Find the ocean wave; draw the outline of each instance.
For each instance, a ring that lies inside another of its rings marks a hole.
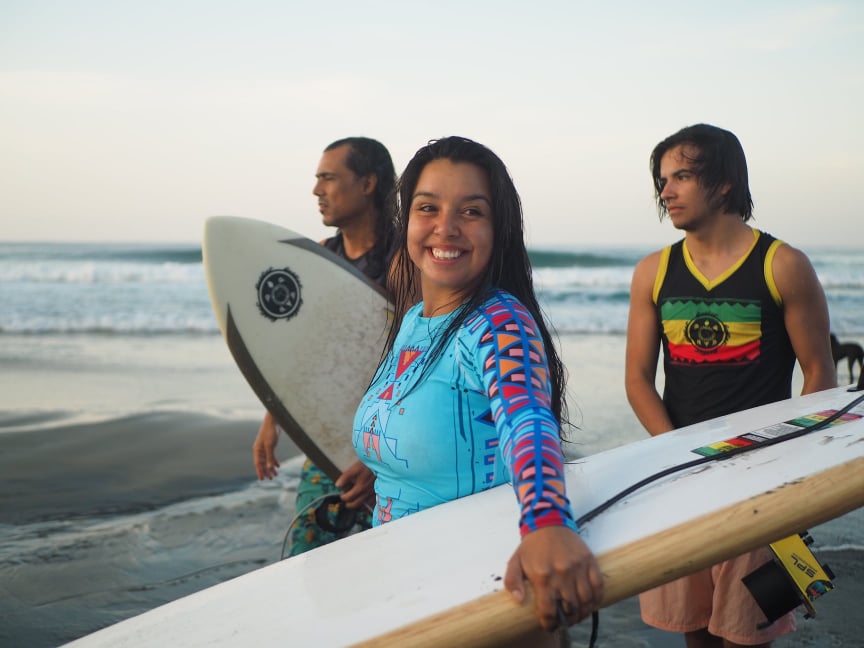
[[[112,303],[106,299],[102,304],[82,299],[79,303],[66,306],[56,303],[34,304],[32,310],[10,308],[0,316],[0,333],[9,334],[45,335],[65,334],[122,335],[211,334],[220,331],[209,304],[203,298],[199,298],[198,303],[184,304],[182,299],[166,297],[162,303],[144,300]]]
[[[541,302],[555,306],[560,304],[572,308],[589,305],[599,305],[613,307],[623,304],[629,306],[629,292],[625,290],[603,290],[591,291],[572,287],[561,287],[554,289],[544,290],[539,298]]]
[[[118,335],[137,337],[147,337],[169,335],[214,335],[220,332],[213,317],[196,321],[188,321],[180,323],[173,323],[153,321],[149,322],[117,322],[109,324],[90,322],[60,322],[56,321],[46,322],[38,321],[5,323],[0,325],[0,334],[32,336],[75,335],[113,336]]]
[[[99,515],[91,517],[74,515],[63,518],[19,524],[0,524],[4,539],[0,547],[0,564],[7,561],[10,555],[16,555],[18,562],[48,562],[42,556],[21,550],[35,541],[45,544],[44,539],[51,537],[50,548],[55,552],[64,547],[73,547],[93,543],[94,538],[106,539],[131,533],[148,534],[156,524],[163,525],[173,520],[194,517],[217,512],[227,517],[234,511],[240,511],[263,500],[273,500],[278,506],[293,504],[302,466],[306,456],[300,455],[284,462],[280,467],[279,473],[272,480],[262,481],[251,480],[234,490],[211,495],[197,496],[135,511],[124,511],[114,515]]]
[[[160,264],[165,263],[190,264],[200,264],[202,260],[202,252],[199,244],[186,244],[92,243],[0,243],[0,257],[9,262],[26,263],[50,261],[63,262],[76,262],[85,261],[108,262],[121,261],[129,263]]]
[[[814,546],[814,550],[816,554],[831,553],[841,553],[845,552],[864,553],[864,545],[847,543],[845,544],[840,544],[832,546]]]
[[[853,298],[860,299],[864,296],[864,277],[856,280],[848,278],[837,277],[831,278],[830,277],[819,281],[826,293],[839,297],[846,296]]]
[[[534,268],[566,268],[570,267],[585,268],[610,267],[621,267],[632,268],[645,254],[631,250],[601,251],[596,252],[580,251],[536,250],[528,250],[529,257]]]
[[[77,430],[95,426],[108,428],[115,427],[124,427],[134,423],[145,429],[154,421],[162,425],[167,421],[183,422],[200,417],[212,417],[227,425],[258,420],[261,411],[256,402],[253,408],[238,403],[221,405],[202,411],[200,404],[187,404],[177,401],[169,403],[148,403],[145,411],[137,409],[120,410],[115,403],[103,409],[90,408],[86,410],[60,409],[28,410],[0,410],[0,448],[8,437],[3,435],[36,432],[44,432],[61,434],[70,429]],[[71,453],[69,459],[74,460],[83,449],[73,444],[66,447]]]
[[[0,314],[0,333],[45,336],[70,334],[154,336],[216,334],[218,330],[212,312],[199,245],[70,244],[0,244],[0,288],[4,297],[4,307]],[[537,296],[560,333],[625,333],[633,266],[645,255],[643,250],[608,247],[530,250]],[[850,252],[813,254],[814,263],[828,299],[832,329],[841,337],[857,339],[864,336],[864,255]]]
[[[121,262],[113,263],[102,263],[90,260],[75,261],[75,262],[52,260],[35,261],[11,264],[7,262],[0,263],[0,283],[13,285],[40,284],[194,284],[205,285],[203,266],[199,260],[196,264],[186,264],[168,261],[157,264],[148,264]]]
[[[611,323],[604,320],[596,319],[598,320],[582,321],[577,322],[571,321],[558,321],[556,320],[551,322],[555,334],[559,336],[566,335],[599,335],[622,336],[626,335],[626,321],[622,326],[615,323]]]
[[[596,268],[570,268],[562,269],[538,268],[534,270],[533,275],[536,287],[540,292],[561,287],[577,288],[581,287],[594,288],[606,287],[619,288],[629,291],[632,273],[629,268],[619,268],[600,267]]]

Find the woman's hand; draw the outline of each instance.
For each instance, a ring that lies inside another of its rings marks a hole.
[[[375,498],[374,485],[375,475],[362,461],[358,460],[346,469],[335,482],[336,486],[342,490],[341,498],[348,509],[359,509],[365,504],[371,507],[374,506]]]
[[[264,417],[253,446],[253,460],[259,481],[265,478],[271,479],[277,475],[277,469],[280,465],[275,456],[275,450],[278,440],[278,435],[272,415],[268,411]]]
[[[548,526],[525,535],[508,563],[504,583],[516,601],[521,604],[525,597],[524,581],[529,581],[534,591],[536,613],[543,628],[549,631],[555,630],[559,625],[558,610],[559,601],[566,617],[570,620],[580,621],[598,609],[603,596],[603,578],[596,559],[579,535],[567,527],[559,526]]]

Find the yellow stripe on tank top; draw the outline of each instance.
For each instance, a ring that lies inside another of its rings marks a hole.
[[[726,324],[730,335],[726,346],[739,346],[757,341],[761,338],[761,322],[751,322],[741,323],[733,322]],[[690,343],[685,333],[685,328],[689,322],[682,320],[672,320],[663,322],[663,330],[671,344],[688,344]]]

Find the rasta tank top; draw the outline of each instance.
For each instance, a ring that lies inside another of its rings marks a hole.
[[[767,234],[754,229],[754,244],[748,253],[727,271],[709,282],[692,261],[683,240],[663,250],[653,293],[659,319],[664,357],[665,386],[663,400],[675,428],[790,397],[795,355],[784,325],[781,298],[775,284],[771,267],[776,249],[784,243]]]

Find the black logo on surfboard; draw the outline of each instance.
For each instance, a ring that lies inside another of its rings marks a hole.
[[[297,275],[287,268],[279,269],[270,268],[262,273],[256,286],[259,309],[264,316],[273,321],[284,319],[289,319],[297,313],[302,303],[301,294],[301,285]]]

